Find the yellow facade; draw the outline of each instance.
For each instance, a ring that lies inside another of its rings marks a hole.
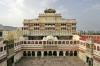
[[[24,35],[31,35],[33,36],[36,35],[34,36],[39,35],[45,35],[43,36],[52,35],[71,35],[76,34],[76,20],[74,19],[63,19],[61,15],[54,12],[53,13],[54,9],[46,9],[48,10],[43,11],[45,12],[44,14],[39,14],[38,19],[24,20],[23,25],[24,23],[23,29]],[[48,11],[46,12],[45,11]]]

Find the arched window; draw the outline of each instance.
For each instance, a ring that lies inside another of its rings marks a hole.
[[[24,41],[24,44],[26,44],[26,41]]]
[[[0,53],[1,51],[1,46],[0,48]]]
[[[29,50],[28,52],[28,56],[31,56],[31,52]]]
[[[94,44],[94,50],[96,50],[96,46]]]
[[[38,41],[35,41],[35,44],[38,44]]]
[[[42,44],[42,41],[39,41],[39,44]]]
[[[74,44],[76,44],[76,41],[74,41]]]
[[[26,56],[27,55],[26,51],[23,51],[23,56]]]
[[[100,50],[98,45],[97,47],[97,51],[99,51]]]
[[[6,50],[6,48],[8,47],[4,46],[4,50]]]
[[[55,41],[55,44],[57,44],[57,41]]]
[[[70,44],[73,44],[72,40],[71,42],[70,40]]]
[[[43,41],[43,44],[46,44],[46,41]]]
[[[3,47],[1,47],[0,49],[1,53],[3,51]]]
[[[58,41],[58,44],[61,44],[61,41]]]
[[[30,41],[28,41],[28,44],[30,44]]]
[[[66,44],[69,44],[69,41],[66,41]]]
[[[65,41],[62,41],[62,44],[65,44]]]

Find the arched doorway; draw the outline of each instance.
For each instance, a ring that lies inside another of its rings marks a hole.
[[[13,66],[14,60],[14,56],[13,56],[8,59],[7,60],[7,66]]]
[[[53,51],[53,56],[57,56],[57,51]]]
[[[91,58],[89,58],[88,66],[89,64],[89,66],[93,66],[93,59]]]
[[[77,51],[74,51],[74,56],[77,56]]]
[[[67,50],[65,54],[67,56],[69,56],[69,52]]]
[[[27,55],[26,51],[23,51],[23,56],[27,56]]]
[[[48,55],[51,56],[52,56],[52,51],[49,51]]]
[[[87,62],[89,66],[93,66],[93,59],[87,56],[86,57],[86,62]]]
[[[63,56],[63,51],[60,51],[59,54],[59,56]]]
[[[73,51],[70,51],[70,56],[73,56]]]
[[[38,51],[37,54],[37,56],[41,56],[41,51]]]
[[[88,64],[89,59],[88,55],[87,57],[86,55],[86,61]]]
[[[28,56],[31,56],[31,52],[29,50],[28,52]]]
[[[35,51],[32,51],[32,56],[35,56]]]
[[[47,51],[44,51],[44,56],[47,56]]]

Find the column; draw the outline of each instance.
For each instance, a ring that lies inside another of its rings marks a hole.
[[[41,57],[44,57],[44,51],[41,51]]]
[[[74,55],[74,50],[73,52],[73,57]]]
[[[68,51],[68,56],[70,56],[70,51]]]
[[[28,51],[26,51],[26,56],[28,56]]]
[[[48,53],[49,55],[49,51],[47,51],[47,56],[49,56]]]
[[[63,51],[63,56],[67,56],[65,55],[66,51]]]
[[[32,51],[30,51],[31,55],[32,57]]]
[[[37,51],[35,51],[35,57],[37,57]]]
[[[59,51],[57,51],[57,57],[59,57]]]

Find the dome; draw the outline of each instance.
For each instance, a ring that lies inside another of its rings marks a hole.
[[[51,8],[44,10],[44,13],[56,13],[56,10]]]
[[[47,40],[45,41],[50,40],[58,40],[57,37],[55,37],[51,35],[45,37],[43,37],[43,40]]]

